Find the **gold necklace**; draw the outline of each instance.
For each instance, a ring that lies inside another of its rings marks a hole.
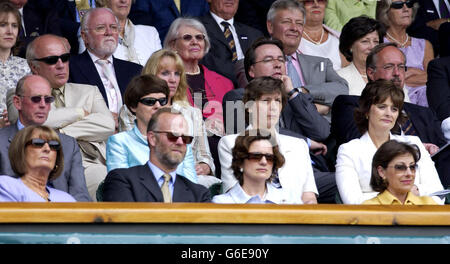
[[[47,191],[43,192],[42,191],[42,190],[36,188],[31,184],[30,184],[21,178],[22,182],[29,188],[33,191],[37,193],[40,196],[46,201],[48,202],[49,200],[49,193]]]
[[[320,38],[318,42],[314,41],[308,34],[306,31],[303,31],[303,32],[310,42],[311,42],[316,45],[322,44],[321,43],[323,39],[324,33],[325,31],[323,27],[321,29],[321,34]]]
[[[401,47],[404,48],[402,47],[406,47],[405,46],[409,40],[409,36],[406,32],[406,40],[402,43],[396,39],[391,35],[387,32],[386,31],[386,35],[395,42]]]

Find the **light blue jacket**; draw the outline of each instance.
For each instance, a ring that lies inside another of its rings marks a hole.
[[[106,152],[106,163],[108,172],[117,168],[127,168],[145,164],[149,159],[150,150],[146,139],[142,135],[136,125],[132,130],[121,132],[110,136],[107,141]],[[187,151],[184,159],[182,163],[178,165],[176,173],[185,177],[191,181],[197,184],[197,175],[195,169],[195,164],[191,146],[187,144]]]

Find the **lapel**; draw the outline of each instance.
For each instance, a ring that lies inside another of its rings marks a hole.
[[[175,181],[173,197],[173,202],[195,202],[189,189],[187,185],[183,176],[177,174],[176,181]]]
[[[8,129],[9,130],[8,143],[9,141],[8,147],[9,149],[9,145],[12,141],[14,137],[17,133],[19,131],[17,127],[17,123],[14,123],[10,124],[10,125]]]
[[[314,66],[307,62],[307,61],[306,57],[301,54],[300,54],[297,52],[296,51],[297,58],[301,68],[301,70],[305,84],[306,85],[310,83],[310,77],[312,73],[312,70]]]
[[[216,22],[212,16],[210,12],[208,12],[204,18],[203,22],[205,26],[210,37],[212,37],[216,39],[224,45],[230,51],[231,51],[223,33],[220,28],[220,27]]]
[[[147,163],[143,164],[145,165],[139,166],[139,170],[138,173],[140,181],[144,187],[149,193],[153,198],[155,202],[163,202],[163,196],[160,188],[155,178],[153,173],[150,169]]]
[[[100,76],[94,63],[89,55],[87,50],[85,50],[81,55],[80,60],[80,64],[77,66],[80,67],[79,72],[85,77],[87,81],[86,83],[97,86],[104,99],[106,104],[108,105],[107,95],[106,94],[105,89],[101,80]]]
[[[174,13],[175,17],[180,17],[181,15],[177,7],[176,6],[175,2],[173,0],[169,0],[169,6],[170,10]],[[183,1],[180,0],[180,8],[181,10],[185,10],[187,8],[183,6]]]
[[[241,50],[245,53],[246,49],[247,50],[251,44],[249,40],[250,40],[248,35],[244,34],[240,34],[244,32],[245,32],[242,25],[236,21],[236,19],[235,18],[234,25],[239,43],[241,47]]]
[[[126,64],[125,67],[121,67],[123,66],[122,62],[118,59],[114,58],[114,55],[113,58],[113,62],[115,75],[119,89],[121,92],[123,98],[123,96],[127,85],[128,85],[127,81],[127,77],[126,72],[127,74]]]

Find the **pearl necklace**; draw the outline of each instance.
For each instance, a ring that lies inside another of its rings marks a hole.
[[[186,74],[191,75],[196,75],[200,73],[200,66],[199,68],[198,64],[195,72],[187,72],[186,70]]]
[[[308,32],[304,31],[303,32],[310,42],[311,42],[316,45],[322,44],[321,43],[323,39],[324,33],[325,31],[323,27],[320,29],[322,29],[321,32],[321,36],[318,42],[314,41],[307,33]]]
[[[391,39],[398,44],[399,44],[399,46],[403,48],[404,46],[405,48],[405,46],[409,40],[409,36],[406,32],[406,40],[402,43],[396,39],[387,32],[386,31],[386,35]]]

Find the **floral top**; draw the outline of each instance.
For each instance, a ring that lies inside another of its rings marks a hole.
[[[20,57],[10,56],[5,63],[0,61],[0,109],[7,109],[6,100],[7,91],[11,89],[15,89],[17,83],[19,79],[26,75],[32,73],[28,65],[26,60]]]

